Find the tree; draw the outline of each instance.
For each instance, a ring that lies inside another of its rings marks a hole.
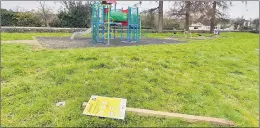
[[[190,16],[190,12],[191,2],[189,1],[185,1],[185,11],[186,9],[185,16],[185,30],[188,31],[189,31],[189,24]]]
[[[159,1],[159,9],[158,22],[158,32],[163,32],[163,1]]]
[[[15,25],[18,26],[34,27],[40,27],[42,24],[40,17],[33,13],[33,12],[28,11],[26,12],[18,12],[15,16],[15,18],[17,21]]]
[[[257,18],[253,20],[253,24],[255,28],[253,28],[257,31],[259,31],[259,18]]]
[[[228,15],[227,14],[225,11],[228,7],[229,6],[228,2],[222,1],[216,1],[212,2],[206,1],[177,1],[179,2],[174,2],[174,3],[169,13],[171,15],[176,17],[177,18],[185,18],[185,29],[188,30],[190,29],[188,28],[190,23],[195,21],[200,22],[202,21],[212,26],[211,29],[212,33],[213,32],[217,17],[219,19],[224,18]],[[231,1],[230,4],[231,6]]]
[[[231,7],[232,3],[230,1],[228,5],[228,2],[226,1],[213,1],[212,4],[211,10],[209,5],[209,9],[206,10],[209,10],[209,13],[206,13],[211,16],[210,21],[210,33],[213,33],[215,25],[216,25],[216,17],[219,18],[224,17],[226,15],[225,12],[221,12],[221,10],[220,9],[221,9],[225,11],[225,10],[229,9],[228,8],[230,4]],[[219,10],[218,8],[217,10],[217,5],[219,8]],[[209,4],[211,4],[210,2]]]
[[[211,20],[209,21],[211,21],[210,26],[210,33],[213,33],[215,24],[215,21],[216,17],[215,19],[216,13],[216,8],[217,2],[215,1],[213,1],[212,10]]]
[[[1,9],[1,26],[14,26],[16,24],[16,20],[15,17],[16,13],[10,10],[11,11],[9,11],[5,9]]]
[[[191,22],[192,15],[196,15],[201,14],[204,10],[205,6],[204,8],[204,2],[202,1],[174,1],[173,4],[173,6],[171,7],[169,12],[167,13],[171,16],[175,17],[177,19],[185,19],[185,22],[184,27],[186,31],[189,31],[189,26]]]
[[[59,22],[60,20],[60,25],[66,27],[90,27],[91,25],[91,1],[88,1],[84,3],[81,1],[64,1],[62,2],[65,7],[64,10],[60,11],[60,13],[58,14]]]
[[[158,8],[157,6],[156,8],[152,8],[148,10],[144,10],[144,11],[140,13],[144,16],[145,16],[144,21],[142,21],[142,24],[147,25],[144,27],[154,28],[155,24],[154,23],[155,16],[155,12]]]
[[[241,30],[247,30],[248,28],[248,26],[244,23],[249,22],[245,19],[243,18],[245,17],[240,17],[242,18],[239,17],[235,19],[234,20],[234,29]]]
[[[151,18],[151,21],[150,22],[148,21],[150,25],[153,24],[154,20],[153,22],[154,18],[154,12],[158,9],[159,9],[158,16],[158,32],[163,32],[163,1],[159,1],[159,6],[155,8],[150,9],[142,12],[145,13],[149,12],[149,18]],[[140,1],[134,5],[136,8],[137,6],[142,4],[142,1]]]
[[[39,11],[42,18],[44,22],[45,27],[48,27],[49,25],[49,24],[48,21],[49,23],[48,19],[49,21],[50,16],[49,16],[51,9],[46,6],[45,1],[39,1],[40,6]]]
[[[219,9],[221,9],[225,10],[228,9],[229,6],[232,6],[232,2],[229,2],[229,3],[226,1],[220,1],[216,2],[218,1],[213,1],[212,5],[212,9],[208,9],[211,10],[210,16],[211,14],[211,18],[210,22],[211,20],[210,27],[210,33],[213,33],[214,29],[214,27],[216,24],[216,17],[220,18],[222,15],[222,18],[225,14],[225,12],[220,12],[220,11]],[[243,1],[241,2],[245,4],[245,6],[247,5],[247,1]],[[217,9],[217,6],[220,8],[218,9]]]
[[[138,6],[142,5],[142,1],[140,1],[132,6],[136,7],[140,7]]]

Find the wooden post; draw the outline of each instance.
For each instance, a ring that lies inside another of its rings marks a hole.
[[[215,124],[226,126],[236,126],[234,122],[225,119],[210,117],[199,116],[183,114],[178,113],[174,113],[158,111],[148,110],[147,109],[131,108],[127,107],[126,110],[127,112],[131,112],[141,116],[153,116],[157,117],[172,118],[178,118],[183,119],[187,121],[192,121],[192,122],[196,121],[205,122],[209,122]],[[82,105],[83,109],[84,109],[87,104],[87,102],[84,102]]]
[[[160,111],[156,111],[144,109],[132,108],[126,108],[127,113],[128,112],[132,112],[138,114],[136,115],[147,116],[154,116],[158,117],[173,118],[180,118],[189,121],[196,121],[209,122],[215,124],[227,126],[235,126],[235,124],[231,121],[219,118],[207,117],[191,115],[176,113],[164,112]]]

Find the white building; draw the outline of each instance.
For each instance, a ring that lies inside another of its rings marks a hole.
[[[202,30],[209,31],[210,30],[210,26],[206,26],[201,23],[195,23],[197,24],[192,24],[189,26],[189,30]],[[218,25],[214,27],[214,29],[218,29],[219,30],[220,29],[220,25]]]

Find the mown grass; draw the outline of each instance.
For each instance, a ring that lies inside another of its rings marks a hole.
[[[227,38],[218,38],[210,40],[198,41],[191,41],[185,44],[172,44],[102,48],[85,48],[65,50],[53,50],[47,49],[35,50],[30,46],[23,44],[2,44],[2,112],[1,114],[2,126],[84,126],[107,126],[194,126],[211,126],[215,127],[216,125],[205,123],[191,123],[176,119],[170,119],[138,116],[128,112],[124,121],[104,118],[104,119],[82,115],[82,111],[81,107],[82,103],[88,101],[91,95],[95,95],[126,98],[128,107],[132,107],[205,116],[210,116],[232,120],[239,126],[258,126],[258,66],[258,34],[242,33],[223,33]],[[55,103],[59,101],[66,101],[65,107],[56,107]]]
[[[58,37],[66,36],[70,36],[73,34],[71,33],[8,33],[4,32],[2,33],[1,34],[1,40],[5,41],[8,40],[32,40],[34,36],[35,37],[40,36],[47,37],[45,36],[53,37],[60,36]],[[183,33],[181,32],[177,32],[176,34],[170,33],[155,33],[141,32],[142,38],[159,38],[174,37],[183,38],[185,37]],[[202,36],[208,36],[212,34],[206,33],[201,33]],[[198,33],[192,33],[192,37],[198,37]],[[89,34],[85,34],[87,35],[80,35],[80,37],[84,37],[84,36],[88,37],[92,36]],[[126,33],[123,33],[123,37],[126,37]],[[116,36],[120,36],[120,34],[118,33],[116,33]],[[113,37],[113,34],[112,35]]]
[[[143,32],[142,36],[145,37],[159,38],[174,37],[180,38],[184,38],[185,36],[183,32],[177,32],[174,34],[173,32],[163,33],[149,33]],[[201,36],[210,36],[213,34],[207,33],[203,33],[191,32],[191,36],[194,37],[199,37],[199,33]],[[187,37],[190,37],[190,34],[187,34]]]
[[[73,34],[69,33],[8,33],[5,32],[1,33],[1,40],[5,41],[6,40],[32,40],[33,38],[33,36],[70,36]]]

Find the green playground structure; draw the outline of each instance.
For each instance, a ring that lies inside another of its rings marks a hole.
[[[91,28],[92,34],[92,42],[93,44],[102,43],[110,44],[110,40],[112,39],[116,39],[116,28],[119,29],[120,41],[124,42],[125,43],[135,43],[140,41],[141,29],[141,21],[139,15],[138,8],[130,7],[129,6],[127,10],[120,9],[116,9],[116,1],[114,0],[109,0],[105,1],[101,2],[103,3],[97,2],[95,2],[92,7],[92,30]],[[125,38],[123,33],[123,28],[126,28],[126,35]],[[111,9],[111,5],[114,4],[114,9]]]

